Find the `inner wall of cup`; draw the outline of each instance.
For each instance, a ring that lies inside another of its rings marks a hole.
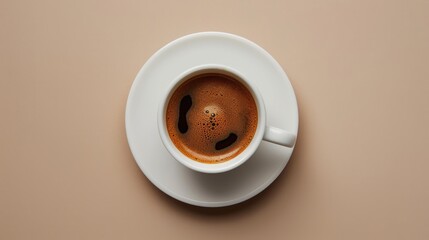
[[[201,164],[213,167],[217,165],[223,165],[231,163],[234,159],[239,158],[248,153],[250,149],[255,150],[257,146],[255,148],[255,140],[258,146],[262,138],[262,132],[261,128],[265,128],[265,119],[263,104],[262,99],[256,94],[255,90],[251,87],[247,81],[237,74],[222,68],[204,68],[189,73],[177,80],[173,87],[171,89],[164,105],[163,123],[166,135],[169,140],[170,144],[174,149],[175,152],[184,157],[190,162],[200,165]],[[258,125],[251,143],[245,150],[233,159],[226,162],[215,164],[211,164],[196,162],[185,155],[179,151],[173,143],[170,137],[166,128],[166,111],[171,97],[177,88],[188,80],[197,76],[208,73],[221,74],[230,77],[241,82],[250,92],[256,104],[258,115]]]

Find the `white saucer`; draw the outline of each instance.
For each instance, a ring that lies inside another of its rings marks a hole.
[[[158,134],[157,121],[157,112],[160,95],[174,78],[186,70],[201,64],[220,64],[230,66],[236,69],[253,80],[259,89],[265,102],[267,115],[267,125],[281,128],[296,134],[298,130],[298,110],[295,95],[289,79],[278,63],[264,50],[253,42],[235,35],[216,32],[203,32],[185,36],[168,44],[155,53],[142,67],[134,81],[130,91],[126,108],[126,131],[129,144],[133,155],[138,165],[149,180],[161,190],[172,197],[189,204],[206,207],[218,207],[232,205],[246,200],[261,192],[275,180],[287,164],[292,153],[293,149],[280,146],[263,141],[253,157],[238,168],[228,172],[219,174],[207,174],[196,172],[185,167],[173,158],[164,147]]]

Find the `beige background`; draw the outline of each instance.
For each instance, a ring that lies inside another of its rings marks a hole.
[[[3,1],[0,7],[0,239],[206,239],[269,239],[429,239],[429,233],[429,26],[429,1],[275,1],[265,4],[261,1],[93,1]],[[194,32],[209,30],[225,31],[241,35],[259,44],[274,56],[287,72],[295,89],[300,109],[300,134],[294,155],[286,169],[271,187],[253,199],[237,206],[220,209],[206,209],[188,206],[170,198],[155,188],[144,176],[134,161],[127,144],[124,128],[124,109],[129,89],[138,70],[155,51],[173,39]]]

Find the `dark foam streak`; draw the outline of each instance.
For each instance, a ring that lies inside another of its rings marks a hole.
[[[216,143],[215,148],[217,150],[221,150],[232,145],[237,139],[237,135],[233,133],[230,133],[230,134],[227,138]]]
[[[191,95],[187,95],[183,97],[180,103],[179,112],[178,126],[179,130],[182,134],[186,133],[188,130],[188,125],[186,117],[187,112],[188,112],[192,105],[192,100],[190,96]]]

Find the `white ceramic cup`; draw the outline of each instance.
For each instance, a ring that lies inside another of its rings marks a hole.
[[[293,147],[296,139],[295,135],[284,130],[270,126],[266,126],[266,115],[265,106],[261,95],[255,85],[245,76],[238,71],[227,66],[215,64],[206,64],[194,67],[180,74],[171,84],[163,95],[158,108],[158,127],[160,136],[165,147],[174,158],[185,166],[196,171],[207,173],[219,173],[231,170],[246,162],[255,152],[262,140],[288,147]],[[198,162],[190,158],[178,150],[170,138],[167,131],[166,120],[166,112],[167,106],[172,95],[179,86],[187,80],[193,77],[205,73],[220,73],[234,78],[244,84],[251,93],[256,103],[258,115],[258,124],[253,138],[245,150],[230,160],[221,163],[211,164]]]

